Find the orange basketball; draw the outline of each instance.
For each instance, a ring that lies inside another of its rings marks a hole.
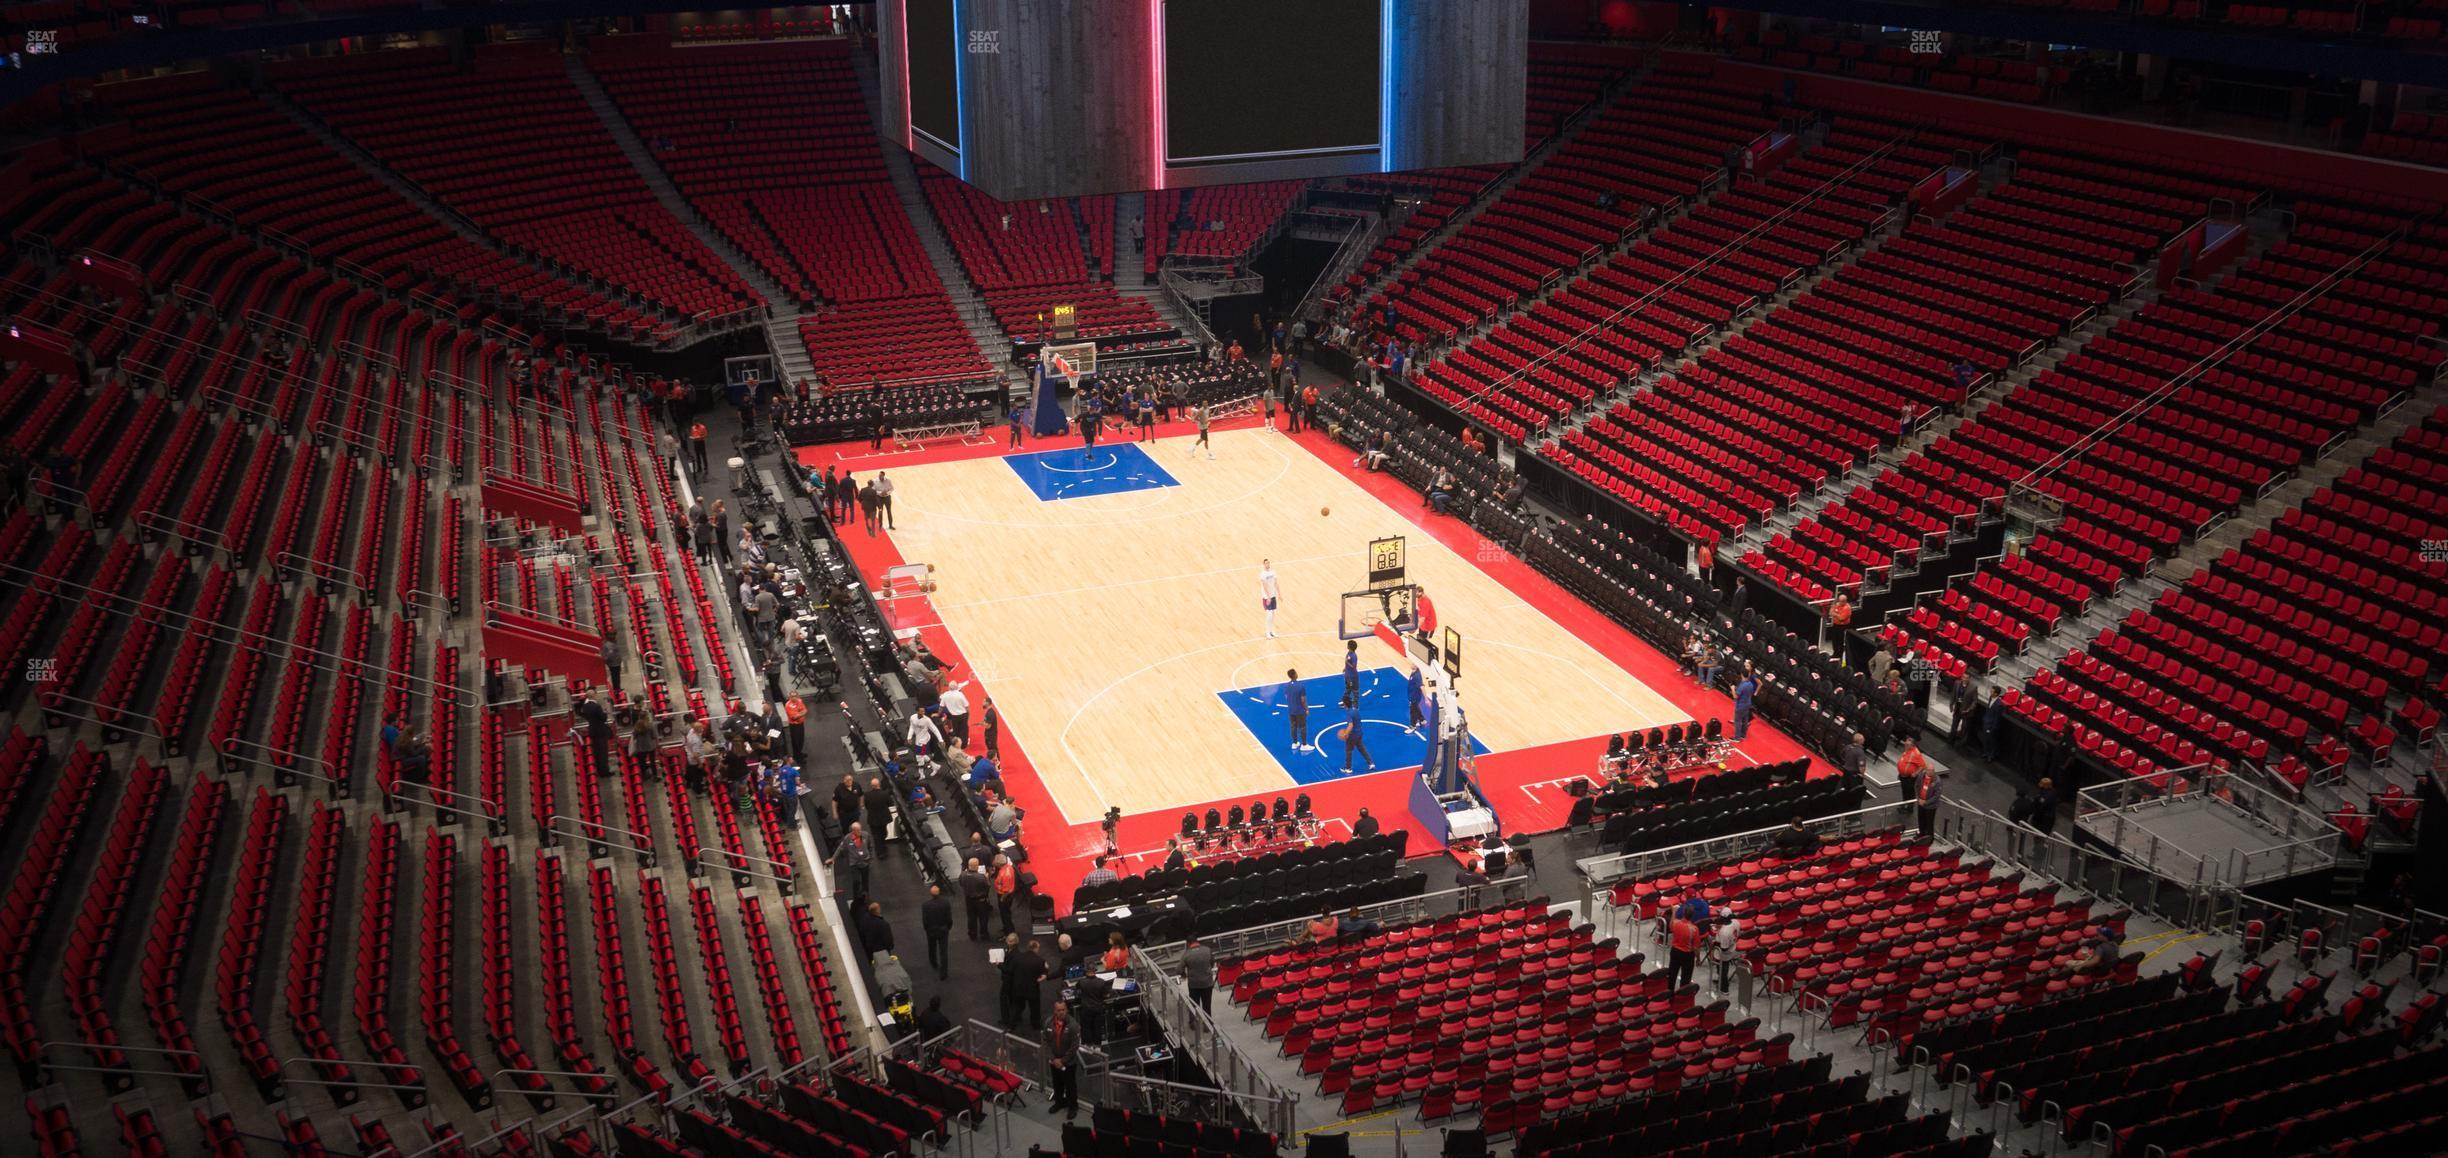
[[[1322,517],[1331,515],[1330,508],[1326,507],[1321,507],[1321,515]]]

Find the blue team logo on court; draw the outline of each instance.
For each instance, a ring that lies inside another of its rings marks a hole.
[[[1156,463],[1136,443],[1118,442],[1085,449],[1078,447],[1009,456],[1004,460],[1041,501],[1054,501],[1176,486],[1180,483]]]
[[[1371,759],[1377,771],[1422,766],[1429,748],[1425,732],[1411,728],[1407,678],[1403,670],[1387,667],[1360,671],[1361,745],[1368,758],[1351,758],[1349,774],[1345,770],[1347,750],[1339,736],[1351,713],[1341,702],[1344,688],[1341,671],[1301,680],[1309,705],[1301,742],[1308,747],[1297,750],[1288,711],[1288,684],[1279,682],[1218,693],[1219,697],[1293,780],[1306,786],[1368,771]],[[1470,743],[1475,754],[1486,754],[1487,747],[1475,738]]]

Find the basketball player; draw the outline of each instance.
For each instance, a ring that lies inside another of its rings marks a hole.
[[[1259,582],[1262,608],[1265,612],[1267,638],[1276,638],[1275,617],[1280,595],[1277,573],[1271,568],[1271,561],[1263,558]]]
[[[1343,706],[1352,708],[1356,713],[1359,702],[1359,672],[1356,640],[1346,640],[1347,651],[1343,666],[1344,686]]]
[[[1355,755],[1366,765],[1367,771],[1372,773],[1377,770],[1372,756],[1365,747],[1361,710],[1356,700],[1350,707],[1346,725],[1339,731],[1346,748],[1345,773],[1351,771]]]
[[[1287,669],[1286,705],[1289,717],[1292,749],[1297,752],[1315,750],[1308,742],[1307,720],[1308,706],[1305,689],[1295,669]]]
[[[1201,402],[1195,409],[1194,416],[1197,428],[1197,437],[1190,451],[1194,456],[1201,448],[1205,448],[1209,460],[1215,459],[1209,439],[1212,416],[1211,407],[1205,402]]]
[[[1078,424],[1083,440],[1083,452],[1092,451],[1098,436],[1101,417],[1097,406],[1093,403],[1078,417]]]

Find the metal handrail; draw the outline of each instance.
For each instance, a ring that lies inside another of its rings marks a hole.
[[[183,520],[166,516],[158,511],[144,511],[136,514],[132,520],[139,529],[167,538],[174,536],[204,545],[210,549],[229,550],[225,536],[218,530],[206,525],[189,523]]]
[[[506,824],[506,811],[502,803],[488,798],[441,788],[425,782],[395,776],[381,786],[388,802],[395,808],[401,804],[395,798],[408,789],[415,789],[434,796],[474,802],[479,808],[472,810],[442,803],[438,798],[424,802],[437,810],[475,818],[488,824],[498,836]]]
[[[2088,451],[2244,349],[2321,298],[2408,235],[2413,223],[2408,222],[2376,241],[2278,307],[2167,380],[2157,388],[2046,459],[2010,487],[2009,494],[2027,498],[2045,480],[2082,457]]]
[[[306,555],[290,550],[277,553],[271,561],[275,567],[293,571],[328,582],[336,583],[361,590],[368,589],[362,575],[355,568]]]
[[[748,861],[770,865],[782,870],[782,874],[770,873],[747,867],[741,864],[730,864],[725,866],[731,871],[744,873],[774,881],[788,891],[796,889],[796,866],[749,854],[736,854],[720,848],[700,845],[691,859],[704,861],[710,853],[720,861]]]
[[[244,759],[236,754],[238,749],[248,749],[276,756],[285,756],[322,768],[330,767],[329,763],[321,758],[277,748],[240,736],[232,736],[224,739],[219,749],[225,758]],[[271,765],[277,774],[303,776],[332,785],[336,796],[346,796],[350,782],[347,778],[290,766],[284,768],[277,761],[261,761]]]
[[[621,842],[604,841],[584,830],[618,833],[645,843],[623,845],[651,859],[656,855],[652,836],[619,827],[565,814],[556,813],[547,818],[546,832],[551,835],[573,836],[593,842],[616,844]],[[564,821],[575,822],[583,830],[573,831],[563,826]]]
[[[276,1069],[283,1082],[305,1081],[309,1084],[419,1091],[426,1090],[422,1067],[412,1062],[391,1063],[377,1060],[343,1057],[322,1058],[308,1055],[280,1059]],[[410,1085],[371,1082],[314,1080],[290,1078],[286,1071],[292,1066],[302,1062],[313,1066],[332,1065],[344,1065],[382,1071],[404,1070],[414,1074],[418,1084]]]

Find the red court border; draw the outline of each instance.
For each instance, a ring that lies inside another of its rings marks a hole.
[[[1667,657],[1456,517],[1434,515],[1418,492],[1389,473],[1370,473],[1351,464],[1349,449],[1314,430],[1288,437],[1590,646],[1694,719],[1731,718],[1730,696],[1700,689]],[[1600,735],[1482,756],[1475,765],[1509,832],[1544,832],[1563,827],[1572,801],[1558,782],[1594,771],[1608,737]],[[1028,756],[1026,741],[1006,721],[1000,745],[1004,784],[1033,819],[1024,826],[1039,884],[1066,912],[1071,894],[1104,845],[1098,817],[1089,817],[1058,828],[1051,819],[1063,817]],[[1367,807],[1386,829],[1408,828],[1414,854],[1439,852],[1408,812],[1411,770],[1390,770],[1282,791],[1305,791],[1331,830]],[[876,451],[854,442],[797,449],[803,467],[845,466],[861,477],[899,467],[1004,456],[1011,451],[1006,428],[989,426],[980,440]],[[1126,874],[1147,868],[1179,825],[1178,812],[1127,814],[1118,826],[1118,846],[1134,859],[1116,869]],[[837,529],[857,571],[870,583],[886,569],[904,561],[888,532],[870,536],[855,519]],[[1771,763],[1811,756],[1799,743],[1757,720],[1741,751],[1755,763]],[[941,625],[921,628],[921,638],[961,678],[972,678],[956,641]],[[1027,453],[1076,444],[1066,437],[1028,440],[1017,452]],[[972,683],[973,741],[990,687]],[[1159,439],[1192,434],[1191,422],[1158,425]],[[1183,806],[1192,813],[1244,803],[1239,797]],[[1219,429],[1255,429],[1255,416],[1215,423]],[[1833,768],[1814,758],[1812,775],[1833,775]]]

